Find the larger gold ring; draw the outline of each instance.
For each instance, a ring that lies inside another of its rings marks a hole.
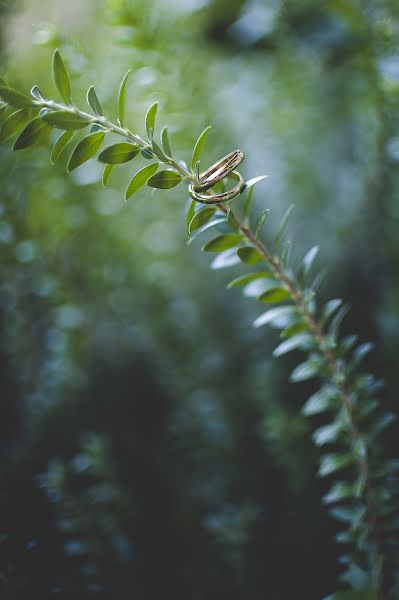
[[[212,187],[222,180],[234,171],[239,164],[244,160],[244,153],[239,150],[235,150],[221,159],[199,175],[199,182],[193,186],[196,192],[202,192]]]
[[[229,190],[221,193],[215,194],[209,193],[211,192],[204,193],[197,191],[193,183],[190,183],[188,189],[190,194],[193,199],[201,203],[206,204],[219,204],[233,199],[242,193],[245,187],[245,183],[240,173],[236,171],[232,171],[227,174],[227,176],[233,176],[238,180],[235,186]]]

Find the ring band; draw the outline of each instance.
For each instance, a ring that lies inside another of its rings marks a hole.
[[[238,180],[235,186],[229,190],[218,194],[203,193],[197,190],[194,185],[190,182],[188,189],[190,194],[193,199],[201,203],[206,204],[219,204],[231,200],[241,194],[245,187],[245,183],[240,173],[236,171],[230,171],[229,173],[225,174],[223,178],[227,176],[235,176]]]
[[[244,153],[239,150],[235,150],[224,157],[199,175],[199,183],[194,186],[195,192],[202,192],[212,187],[222,180],[234,171],[239,164],[244,160]]]

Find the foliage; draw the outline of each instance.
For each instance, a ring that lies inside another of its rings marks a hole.
[[[327,505],[333,505],[331,512],[346,528],[336,536],[344,546],[342,558],[345,568],[342,578],[352,588],[362,592],[340,593],[335,596],[372,597],[375,589],[382,598],[397,584],[395,580],[396,549],[390,546],[397,544],[396,536],[388,533],[396,529],[395,510],[396,478],[397,464],[393,460],[382,467],[377,440],[392,419],[392,414],[383,414],[375,396],[381,385],[376,378],[362,371],[360,363],[370,349],[370,345],[358,343],[354,336],[340,335],[340,327],[346,308],[339,299],[321,303],[315,301],[318,281],[312,271],[317,252],[316,246],[307,252],[299,268],[290,264],[289,245],[282,242],[288,217],[284,217],[271,248],[260,240],[268,213],[266,209],[261,212],[253,229],[250,225],[250,210],[253,188],[248,181],[244,208],[238,200],[233,202],[233,209],[226,206],[200,208],[193,202],[188,211],[188,232],[193,238],[217,228],[217,236],[204,244],[203,251],[218,253],[212,265],[216,268],[237,264],[258,265],[262,269],[233,280],[229,287],[242,286],[246,294],[257,296],[262,303],[277,305],[260,315],[255,322],[256,327],[269,323],[280,330],[282,339],[274,351],[276,357],[298,349],[306,352],[306,361],[295,367],[291,375],[292,382],[303,381],[316,377],[320,379],[320,387],[304,405],[304,414],[318,421],[312,438],[322,451],[327,447],[328,451],[320,457],[319,476],[328,478],[332,486],[322,500]],[[147,184],[151,187],[166,188],[197,177],[196,167],[207,129],[202,133],[194,149],[191,170],[171,156],[169,141],[164,128],[160,146],[154,139],[156,102],[149,109],[145,120],[146,140],[124,127],[125,111],[126,76],[119,93],[119,125],[115,125],[103,116],[101,106],[92,86],[87,95],[93,115],[46,99],[35,85],[32,91],[33,100],[6,86],[0,89],[3,99],[20,110],[41,111],[19,134],[14,148],[19,149],[41,141],[54,128],[66,128],[52,153],[55,160],[70,138],[70,132],[90,126],[94,129],[77,144],[70,158],[68,169],[72,170],[97,154],[106,134],[113,132],[123,136],[132,148],[127,149],[127,143],[109,146],[99,154],[105,164],[105,185],[113,160],[124,163],[142,156],[167,165],[170,169],[156,173],[160,163],[151,163],[134,175],[126,190],[126,199]],[[69,78],[60,54],[55,52],[54,73],[58,91],[68,104],[71,98]],[[53,469],[44,483],[50,490],[54,484]],[[21,122],[13,113],[12,122]]]

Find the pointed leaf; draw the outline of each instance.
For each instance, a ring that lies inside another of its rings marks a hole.
[[[105,188],[107,184],[109,177],[114,167],[114,165],[112,164],[106,164],[104,168],[104,169],[102,177],[102,186]]]
[[[350,483],[342,481],[337,481],[339,482],[334,483],[328,493],[323,496],[322,501],[324,504],[328,504],[342,501],[356,496],[355,491],[354,485]]]
[[[169,138],[167,127],[164,127],[161,132],[161,139],[164,151],[170,157],[172,157],[172,151]]]
[[[336,312],[342,305],[343,304],[343,300],[338,298],[339,299],[333,299],[327,302],[324,306],[322,314],[322,322],[326,322],[330,316]]]
[[[77,113],[67,110],[61,110],[59,111],[51,111],[44,114],[41,117],[44,121],[55,127],[59,129],[70,130],[75,130],[80,129],[85,127],[90,124],[85,118]]]
[[[118,103],[118,119],[121,126],[124,127],[125,106],[126,96],[126,90],[127,86],[128,78],[131,72],[130,68],[125,75],[122,81],[119,92]]]
[[[254,189],[253,185],[248,191],[246,195],[243,212],[244,221],[249,224],[249,219],[252,206],[254,190]]]
[[[88,91],[87,94],[87,101],[89,105],[92,109],[95,114],[100,117],[103,116],[103,113],[101,105],[98,99],[97,95],[93,86],[91,86]]]
[[[302,265],[301,274],[304,280],[306,277],[309,273],[313,265],[315,259],[319,251],[319,247],[317,246],[313,246],[306,254],[302,261]]]
[[[258,300],[262,302],[273,303],[278,303],[286,301],[291,299],[291,295],[289,291],[285,288],[281,287],[276,287],[266,291],[258,297]]]
[[[283,235],[289,219],[293,211],[294,207],[293,203],[291,206],[289,206],[283,217],[276,235],[274,242],[274,247],[278,247],[279,244]]]
[[[191,167],[193,171],[194,169],[196,164],[200,159],[201,154],[207,137],[211,128],[211,126],[207,126],[202,132],[199,136],[194,147],[193,154],[192,153]]]
[[[320,361],[310,359],[302,363],[297,366],[292,372],[290,376],[290,382],[299,382],[304,381],[310,379],[319,375],[320,369]]]
[[[329,410],[333,407],[333,402],[336,397],[336,393],[335,393],[333,388],[323,387],[315,393],[307,400],[302,409],[303,414],[307,416],[313,415]]]
[[[62,133],[57,140],[53,148],[50,159],[51,163],[54,164],[58,159],[74,135],[75,135],[76,131],[71,130],[67,130]]]
[[[63,60],[60,53],[58,49],[54,52],[53,61],[53,75],[55,83],[60,94],[66,104],[71,104],[71,90],[69,78],[68,73]]]
[[[13,149],[16,150],[24,149],[34,144],[39,143],[46,139],[52,129],[50,125],[44,122],[40,117],[36,117],[26,126],[20,134],[15,143]]]
[[[152,160],[154,157],[155,156],[153,152],[147,148],[145,148],[141,150],[141,155],[148,160]]]
[[[191,201],[188,208],[186,219],[186,223],[187,233],[190,234],[190,224],[194,216],[197,203],[195,200],[191,200]]]
[[[7,104],[16,108],[34,107],[34,103],[30,97],[18,91],[13,89],[6,86],[0,85],[0,99],[4,101]]]
[[[189,235],[194,231],[198,229],[211,220],[217,210],[216,207],[204,207],[194,214],[190,222],[188,227],[188,231]]]
[[[145,120],[145,124],[147,135],[149,140],[152,141],[153,136],[154,132],[156,115],[157,114],[158,102],[156,102],[149,108],[146,114]]]
[[[263,258],[256,248],[249,246],[245,246],[238,249],[237,254],[240,260],[246,264],[250,265],[254,265],[258,263],[263,260]]]
[[[191,243],[200,235],[211,228],[220,226],[226,223],[226,221],[225,217],[219,217],[214,219],[213,219],[199,228],[192,232],[187,242],[188,246]]]
[[[178,185],[183,179],[181,175],[172,170],[164,170],[157,173],[150,178],[147,183],[148,186],[159,189],[170,189]]]
[[[255,231],[255,235],[256,239],[258,239],[260,235],[267,217],[271,209],[267,208],[261,212],[261,213],[256,224]]]
[[[317,446],[320,446],[331,443],[335,443],[341,431],[341,427],[340,423],[334,422],[332,424],[326,425],[317,429],[312,435],[314,442]]]
[[[134,175],[128,186],[125,196],[125,200],[129,199],[130,197],[145,185],[150,177],[155,174],[160,164],[161,163],[154,163],[144,167]]]
[[[296,308],[293,306],[285,306],[281,307],[276,307],[269,310],[262,314],[253,322],[253,326],[257,328],[272,322],[281,318],[282,317],[293,317],[296,313]]]
[[[307,349],[312,342],[312,338],[309,334],[303,333],[295,336],[284,341],[276,347],[272,354],[277,357],[296,349]]]
[[[330,475],[346,467],[354,461],[354,457],[350,454],[344,454],[332,453],[321,456],[320,460],[320,464],[318,474],[321,477],[325,477]]]
[[[269,177],[267,175],[263,175],[261,176],[257,176],[245,182],[245,189],[248,190],[250,189],[258,183],[264,180]]]
[[[69,160],[67,168],[68,172],[70,172],[78,167],[90,159],[96,154],[102,143],[106,132],[96,132],[90,134],[83,138],[75,148]]]
[[[215,257],[211,264],[211,269],[216,270],[233,266],[239,263],[239,258],[238,258],[234,248],[232,249],[228,249],[222,252]]]
[[[218,236],[204,245],[201,249],[205,252],[219,252],[235,247],[242,242],[242,236],[239,234],[226,234]]]
[[[168,158],[165,154],[162,149],[155,141],[156,140],[152,140],[152,147],[153,151],[158,158],[163,162],[166,163],[168,162]]]
[[[137,156],[141,149],[137,146],[127,142],[121,142],[109,146],[99,154],[98,159],[101,162],[109,164],[120,164],[125,163],[131,160]]]
[[[272,273],[265,271],[261,271],[263,272],[252,273],[241,276],[233,280],[228,284],[227,288],[232,288],[241,286],[245,286],[253,281],[261,279],[266,279],[272,277]]]
[[[40,90],[36,84],[35,86],[33,86],[30,93],[35,99],[41,102],[45,102],[49,99],[45,97]]]
[[[31,108],[23,108],[11,114],[3,123],[0,130],[0,143],[8,139],[23,128],[29,121],[31,114]]]

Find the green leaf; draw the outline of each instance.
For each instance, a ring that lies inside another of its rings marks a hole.
[[[197,203],[195,200],[191,200],[191,201],[188,208],[186,219],[186,223],[187,233],[190,234],[190,224],[194,216]]]
[[[207,126],[202,132],[199,136],[194,147],[191,163],[191,167],[193,171],[197,162],[200,160],[200,157],[207,137],[211,128],[211,126]]]
[[[191,243],[200,235],[211,228],[220,226],[226,223],[226,220],[224,216],[222,217],[218,217],[214,219],[213,219],[196,230],[192,232],[187,242],[188,246]],[[237,257],[237,262],[239,262],[239,260]]]
[[[261,176],[257,176],[245,182],[245,189],[248,190],[250,189],[258,183],[269,177],[267,175],[263,175]]]
[[[95,114],[100,117],[103,116],[103,111],[100,103],[98,99],[97,95],[93,86],[91,86],[88,91],[87,94],[87,101],[89,105],[92,109]]]
[[[286,301],[291,299],[291,295],[289,291],[285,288],[281,287],[276,287],[266,291],[258,297],[258,300],[262,302],[273,303],[278,303]]]
[[[273,354],[276,357],[280,356],[296,349],[307,349],[312,342],[312,338],[309,334],[303,333],[295,336],[284,341],[280,344],[274,349]]]
[[[122,142],[109,146],[105,149],[99,154],[98,159],[101,162],[109,164],[120,164],[125,163],[131,160],[137,156],[141,149],[137,146],[127,142]]]
[[[145,185],[151,176],[155,174],[160,164],[158,162],[146,166],[137,172],[131,180],[128,186],[125,196],[125,200],[129,199],[130,197]]]
[[[8,106],[8,105],[5,104],[1,104],[0,107],[0,118],[2,118],[3,114],[6,110]]]
[[[61,96],[66,104],[71,104],[71,90],[69,78],[68,73],[60,53],[57,48],[54,53],[53,60],[53,75],[56,86]]]
[[[283,217],[276,235],[274,242],[274,247],[278,247],[283,235],[287,225],[290,217],[294,209],[294,205],[293,204],[288,207],[288,208]]]
[[[322,501],[324,504],[328,504],[342,501],[355,496],[355,488],[353,484],[347,482],[339,481],[334,483],[328,493],[323,496]]]
[[[44,96],[36,84],[35,86],[33,86],[30,93],[35,99],[41,102],[45,102],[49,100]]]
[[[320,460],[320,464],[318,472],[319,477],[323,477],[328,476],[348,466],[349,464],[353,463],[354,459],[351,454],[345,454],[332,453],[321,456]]]
[[[328,319],[330,317],[342,306],[343,302],[343,300],[338,298],[339,299],[333,299],[327,302],[324,306],[322,314],[322,320],[324,324]]]
[[[276,307],[269,310],[260,315],[253,323],[253,327],[257,328],[267,324],[271,323],[275,320],[280,320],[278,319],[289,317],[296,315],[296,308],[293,306],[285,306],[281,307]]]
[[[239,263],[239,259],[236,254],[235,249],[230,248],[218,254],[212,262],[210,266],[214,270],[216,270],[233,266]]]
[[[205,244],[201,249],[205,252],[219,252],[235,247],[242,242],[242,238],[241,234],[235,234],[231,233],[217,236],[217,237]]]
[[[323,387],[315,393],[307,400],[302,409],[303,414],[307,416],[311,416],[331,409],[334,400],[336,396],[333,388],[327,387]]]
[[[302,261],[301,270],[300,268],[299,278],[304,282],[312,267],[315,259],[319,251],[319,246],[314,246],[307,252]]]
[[[302,320],[297,320],[296,322],[292,323],[285,328],[284,329],[281,333],[281,337],[285,339],[291,337],[295,334],[310,330],[309,329],[309,327],[307,323]]]
[[[271,273],[267,271],[263,271],[261,272],[246,274],[235,279],[230,282],[227,287],[232,288],[241,286],[245,286],[253,281],[260,279],[264,279],[272,277]]]
[[[81,140],[75,148],[69,160],[67,168],[68,172],[70,172],[78,167],[87,161],[95,155],[100,147],[102,143],[105,136],[105,132],[96,132],[88,135]]]
[[[252,205],[254,192],[254,188],[252,186],[248,191],[245,200],[243,211],[243,216],[246,223],[250,222],[249,221],[250,214]]]
[[[340,423],[334,422],[332,424],[326,425],[317,429],[312,435],[314,442],[317,446],[320,446],[331,443],[335,443],[341,431],[341,427]]]
[[[46,139],[52,129],[50,125],[44,122],[40,117],[36,117],[24,128],[15,142],[13,150],[17,150],[24,149],[34,144],[39,143]]]
[[[158,158],[163,162],[166,163],[168,162],[168,158],[165,154],[162,149],[155,141],[156,140],[152,140],[152,145],[153,151]]]
[[[23,108],[13,113],[4,121],[0,130],[0,143],[8,139],[23,128],[29,121],[31,114],[31,108]]]
[[[69,110],[62,110],[58,111],[51,111],[44,114],[41,117],[44,121],[55,127],[59,129],[68,130],[75,130],[83,128],[90,124],[83,116],[82,116]]]
[[[126,90],[127,86],[128,78],[131,72],[130,68],[125,75],[122,81],[119,92],[118,101],[118,119],[121,126],[124,127],[125,106],[126,96]]]
[[[18,91],[3,85],[0,85],[0,99],[4,101],[7,104],[16,108],[21,108],[30,107],[34,106],[34,103],[30,97]]]
[[[261,212],[261,213],[256,224],[255,229],[255,235],[256,239],[258,239],[260,235],[267,217],[271,209],[267,208]]]
[[[198,229],[211,220],[217,210],[216,207],[204,207],[194,214],[188,226],[188,231],[189,235],[194,231]]]
[[[147,185],[154,188],[161,189],[170,189],[178,185],[183,179],[181,175],[172,170],[164,170],[154,175],[148,180]]]
[[[150,150],[147,148],[143,148],[145,149],[141,150],[141,155],[148,160],[152,160],[154,157],[154,153]]]
[[[290,382],[299,382],[304,381],[310,379],[319,375],[320,369],[320,361],[314,359],[310,359],[302,363],[297,366],[292,372],[290,376]]]
[[[168,132],[167,127],[164,127],[161,132],[161,139],[164,151],[170,157],[172,157],[172,151]]]
[[[54,164],[58,159],[66,147],[69,142],[75,134],[76,132],[72,130],[67,130],[62,133],[57,140],[53,148],[50,159],[51,163]]]
[[[114,167],[114,165],[112,164],[106,164],[104,168],[104,169],[102,177],[102,186],[105,188],[107,184],[109,177]]]
[[[256,248],[249,246],[245,246],[238,249],[237,254],[240,260],[244,263],[250,265],[254,265],[258,263],[263,260],[263,258]]]
[[[145,121],[145,125],[148,138],[152,143],[152,141],[154,132],[156,115],[157,114],[158,102],[156,102],[149,108],[146,114]]]

